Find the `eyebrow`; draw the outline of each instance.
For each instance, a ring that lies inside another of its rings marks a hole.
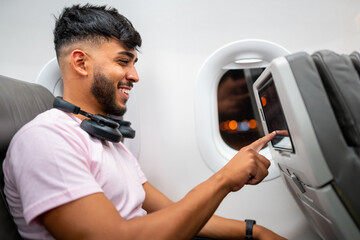
[[[132,53],[127,51],[122,51],[117,53],[120,55],[125,55],[131,58],[132,59],[136,58],[134,57],[136,56]],[[137,58],[134,60],[135,64],[138,60],[138,58]]]

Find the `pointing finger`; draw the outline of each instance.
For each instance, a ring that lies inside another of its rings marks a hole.
[[[268,134],[254,142],[249,145],[250,148],[257,152],[258,152],[270,141],[276,136],[276,131],[271,132],[273,133]]]

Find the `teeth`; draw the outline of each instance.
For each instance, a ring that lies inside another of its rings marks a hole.
[[[127,94],[129,94],[130,90],[126,89],[120,88],[121,91]]]

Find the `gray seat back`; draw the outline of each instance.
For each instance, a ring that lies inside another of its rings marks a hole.
[[[360,77],[360,53],[359,53],[355,51],[354,52],[350,54],[350,57],[354,66],[356,70]]]
[[[344,138],[347,144],[347,151],[342,153],[344,158],[336,161],[328,161],[328,164],[333,174],[337,188],[337,192],[339,196],[359,227],[360,227],[360,203],[359,199],[360,195],[358,188],[360,185],[360,110],[359,106],[360,102],[360,79],[356,69],[357,60],[352,58],[358,57],[360,53],[354,52],[350,56],[337,54],[331,51],[324,50],[313,53],[312,57],[318,70],[327,93],[330,102]],[[345,158],[345,157],[351,154],[352,157]],[[327,159],[331,159],[330,155]]]
[[[40,85],[17,80],[0,75],[0,137],[0,158],[1,162],[0,181],[1,194],[0,205],[0,239],[12,240],[15,239],[21,239],[9,210],[7,204],[3,191],[4,183],[2,165],[4,159],[10,142],[14,134],[25,124],[34,118],[38,114],[51,108],[53,103],[54,97],[48,90]]]

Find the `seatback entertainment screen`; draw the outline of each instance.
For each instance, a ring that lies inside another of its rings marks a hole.
[[[283,150],[291,152],[295,152],[292,142],[291,137],[285,117],[283,111],[272,76],[270,76],[258,90],[259,97],[261,102],[262,108],[269,133],[276,130],[277,134],[273,140],[271,141],[272,145],[275,149]]]

